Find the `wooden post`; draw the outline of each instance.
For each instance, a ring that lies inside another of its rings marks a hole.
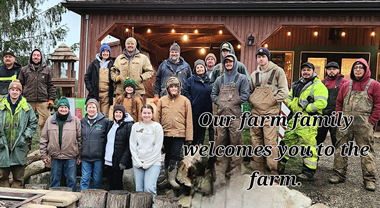
[[[147,192],[132,192],[130,198],[130,208],[151,208],[153,203],[153,193]]]
[[[79,200],[79,207],[90,207],[105,208],[106,206],[107,195],[107,191],[100,189],[87,189],[81,191],[81,197]]]
[[[157,208],[178,208],[179,206],[179,199],[176,197],[169,197],[161,195],[155,197],[154,207]]]
[[[130,201],[130,197],[131,193],[129,191],[121,190],[112,190],[108,192],[107,200],[107,204],[106,207],[109,208],[129,208]]]
[[[61,191],[72,192],[72,188],[68,187],[64,187],[60,186],[61,187],[50,187],[49,190],[57,191]]]
[[[41,190],[48,190],[48,184],[25,184],[25,189]]]

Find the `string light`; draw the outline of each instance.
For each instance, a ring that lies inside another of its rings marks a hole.
[[[128,32],[129,32],[129,28],[126,28],[125,31]]]
[[[223,34],[223,31],[221,30],[219,30],[219,34]]]
[[[241,45],[239,43],[237,46],[238,49],[241,49]]]
[[[374,37],[375,36],[375,32],[373,31],[372,30],[371,36]]]
[[[147,33],[151,33],[151,29],[147,29]]]
[[[195,34],[198,34],[198,30],[196,28],[194,31]]]
[[[314,33],[314,36],[318,36],[318,32],[316,30]]]
[[[205,49],[203,48],[202,47],[200,51],[202,55],[203,54],[205,53]]]
[[[171,33],[175,33],[175,29],[173,29],[172,28]]]
[[[287,33],[287,36],[291,36],[291,32],[289,30]]]
[[[345,37],[346,33],[344,32],[342,32],[341,35],[343,37]]]
[[[184,35],[183,38],[184,41],[187,41],[188,40],[188,36],[186,35]]]
[[[264,47],[267,48],[268,48],[268,44],[264,44]]]

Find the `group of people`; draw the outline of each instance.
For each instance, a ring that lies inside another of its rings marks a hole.
[[[167,181],[174,188],[179,188],[183,180],[177,180],[178,166],[182,159],[181,150],[183,145],[204,145],[207,127],[200,125],[200,115],[206,112],[219,116],[234,115],[236,119],[230,121],[228,126],[208,126],[209,134],[209,141],[215,141],[215,145],[241,145],[242,133],[238,131],[241,120],[241,104],[247,102],[252,104],[251,114],[255,116],[277,116],[281,110],[281,104],[284,100],[292,113],[303,112],[302,116],[319,115],[331,115],[336,111],[355,116],[354,123],[345,131],[337,131],[336,127],[302,126],[298,124],[294,130],[287,129],[281,144],[289,146],[295,145],[310,146],[313,156],[303,158],[302,173],[297,176],[303,180],[313,180],[317,167],[316,145],[324,142],[328,130],[336,150],[334,157],[334,176],[328,180],[334,184],[344,182],[346,177],[347,159],[339,154],[341,146],[354,139],[359,147],[366,145],[370,147],[368,157],[362,157],[363,177],[366,189],[374,192],[377,171],[373,153],[373,125],[380,119],[380,92],[376,91],[380,84],[370,78],[371,74],[368,64],[364,59],[356,60],[351,69],[351,82],[343,78],[338,63],[332,61],[326,65],[326,78],[322,81],[316,76],[314,64],[307,62],[301,63],[301,80],[292,83],[290,91],[284,70],[271,61],[271,52],[263,46],[256,51],[257,68],[250,76],[247,69],[235,56],[233,46],[227,42],[223,42],[220,47],[221,61],[218,65],[216,56],[210,53],[202,60],[195,61],[193,70],[180,54],[180,47],[176,42],[170,46],[168,59],[162,62],[157,70],[153,101],[157,108],[156,113],[152,106],[145,103],[143,97],[145,93],[144,82],[153,77],[154,71],[149,58],[138,50],[136,39],[130,37],[125,42],[125,49],[113,62],[111,58],[111,48],[106,44],[102,44],[99,52],[89,66],[85,75],[85,84],[88,91],[85,118],[79,119],[70,113],[70,104],[65,96],[58,100],[56,112],[51,117],[49,109],[54,105],[55,95],[55,88],[52,82],[52,71],[45,63],[41,52],[37,49],[32,52],[28,65],[21,68],[15,61],[15,54],[10,50],[5,52],[0,70],[0,115],[0,155],[4,158],[0,163],[0,186],[9,186],[9,172],[13,174],[12,187],[22,187],[27,153],[38,124],[41,130],[40,147],[41,157],[44,163],[51,163],[51,174],[50,187],[60,186],[61,177],[63,172],[68,187],[76,191],[76,166],[81,164],[81,178],[79,191],[89,188],[92,176],[92,188],[102,188],[103,168],[108,176],[111,191],[123,189],[122,181],[124,169],[133,168],[136,191],[148,191],[156,194],[157,180],[161,167],[161,150],[165,153],[164,165]],[[273,175],[281,174],[289,157],[285,156],[279,163],[274,160],[278,154],[277,149],[278,127],[272,126],[267,119],[262,126],[254,126],[250,128],[251,142],[253,148],[262,145],[272,145],[272,155],[268,157],[253,157],[251,164],[252,170],[267,171]],[[225,185],[228,177],[241,173],[241,158],[235,155],[231,157],[216,157],[213,172],[215,189]],[[294,120],[290,115],[288,125],[292,128]],[[34,112],[38,112],[38,122]]]

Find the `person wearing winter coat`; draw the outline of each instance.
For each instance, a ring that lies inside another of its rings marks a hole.
[[[130,137],[131,129],[133,124],[133,120],[131,116],[127,113],[122,105],[115,105],[113,114],[114,120],[109,123],[107,132],[107,140],[106,144],[104,160],[108,175],[110,190],[123,190],[123,173],[125,169],[132,168],[132,162],[130,148]]]
[[[206,127],[201,127],[198,121],[202,113],[207,112],[212,113],[212,104],[210,95],[212,90],[209,84],[210,79],[206,74],[206,70],[205,61],[198,59],[194,64],[194,73],[191,77],[186,80],[182,93],[185,96],[190,100],[192,108],[193,128],[193,139],[192,144],[194,145],[203,144],[205,136]]]
[[[37,119],[32,108],[27,102],[25,98],[21,95],[22,91],[22,86],[19,80],[15,80],[9,84],[8,90],[8,94],[0,104],[0,158],[2,158],[0,161],[0,187],[23,188],[24,176],[28,150],[28,144],[30,144],[37,127]],[[10,185],[9,176],[11,172],[13,176],[13,183]]]
[[[160,173],[161,165],[161,150],[163,142],[164,135],[162,126],[158,123],[153,120],[153,108],[150,104],[146,104],[141,108],[142,116],[142,121],[133,124],[130,136],[130,149],[132,156],[134,174],[134,178],[136,187],[136,191],[141,191],[153,193],[155,197],[157,194],[156,190],[157,184],[157,180]]]
[[[118,104],[123,105],[127,113],[133,118],[134,122],[139,122],[141,119],[141,108],[143,105],[143,100],[140,94],[135,92],[136,88],[136,83],[133,79],[129,78],[124,81],[123,87],[124,89],[124,93],[118,96],[115,104]]]
[[[185,96],[181,95],[182,83],[177,77],[170,77],[165,84],[168,94],[159,99],[157,105],[157,121],[162,125],[164,132],[164,137],[165,161],[165,167],[168,177],[167,176],[169,182],[173,188],[179,188],[179,185],[176,181],[178,167],[178,163],[182,160],[181,154],[181,150],[184,143],[190,144],[193,139],[193,127],[191,103]]]
[[[343,111],[343,115],[350,115],[355,117],[352,123],[346,131],[337,131],[337,142],[334,157],[334,164],[333,168],[334,174],[329,180],[330,183],[335,184],[344,182],[346,178],[348,157],[343,157],[341,154],[342,145],[348,145],[349,142],[355,141],[361,150],[364,146],[368,146],[367,156],[361,156],[361,163],[364,185],[367,191],[375,191],[376,187],[376,182],[377,170],[375,152],[373,147],[374,141],[374,134],[373,127],[378,121],[380,117],[380,83],[370,78],[371,76],[371,72],[366,60],[361,58],[355,61],[352,67],[350,75],[351,81],[346,83],[340,88],[336,102],[336,112]]]
[[[59,187],[61,182],[62,170],[66,178],[66,185],[71,188],[74,193],[76,189],[77,165],[81,164],[81,124],[80,119],[70,113],[70,105],[68,100],[66,97],[62,97],[57,104],[58,109],[57,112],[48,118],[42,131],[40,141],[40,148],[41,158],[46,165],[51,159],[51,168],[50,187]]]
[[[103,43],[100,48],[100,53],[96,54],[96,58],[90,63],[84,77],[84,81],[87,89],[89,93],[88,93],[87,97],[86,102],[92,98],[96,99],[99,103],[100,108],[97,112],[101,112],[108,117],[109,112],[109,108],[113,105],[113,101],[114,87],[113,82],[111,78],[111,67],[113,66],[113,62],[111,59],[111,50],[109,46],[105,43]]]
[[[16,59],[14,52],[12,50],[8,50],[3,53],[3,63],[0,67],[0,101],[8,95],[8,88],[9,84],[15,80],[18,76],[21,69],[21,65],[16,62],[15,63]]]
[[[95,189],[100,189],[102,184],[103,170],[105,147],[107,139],[107,132],[109,120],[102,112],[99,112],[100,109],[99,104],[95,99],[92,98],[87,101],[86,106],[86,110],[87,114],[81,120],[82,146],[81,144],[82,174],[79,191],[90,188],[90,182],[91,174],[93,179],[92,188]]]

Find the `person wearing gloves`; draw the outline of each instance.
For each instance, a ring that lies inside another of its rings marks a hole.
[[[25,98],[21,95],[22,91],[22,86],[19,80],[15,80],[8,85],[8,94],[0,103],[0,158],[2,158],[0,161],[0,187],[23,188],[24,176],[28,150],[28,144],[31,144],[32,138],[36,130],[38,121],[32,108],[27,102]],[[12,173],[13,183],[11,184],[9,178],[10,173]]]
[[[115,105],[113,114],[114,120],[109,122],[107,133],[108,131],[104,158],[108,176],[110,186],[110,190],[123,190],[123,183],[122,179],[124,170],[127,169],[132,168],[132,162],[130,148],[129,149],[130,141],[130,137],[131,129],[133,124],[133,120],[131,116],[127,113],[125,113],[125,108],[121,105]]]
[[[137,122],[133,124],[130,136],[130,149],[132,156],[134,174],[134,178],[136,187],[136,191],[140,191],[153,193],[155,197],[157,194],[156,190],[157,184],[157,180],[160,173],[161,165],[161,150],[163,142],[163,129],[161,125],[153,120],[153,108],[150,104],[146,104],[141,107],[142,118],[142,122]]]
[[[100,109],[99,104],[96,100],[92,98],[87,101],[86,106],[86,110],[87,114],[81,119],[82,137],[81,153],[82,165],[82,175],[80,183],[80,187],[79,191],[89,188],[91,175],[93,180],[92,187],[94,189],[99,189],[101,188],[103,173],[103,162],[107,138],[107,130],[109,121],[107,117],[101,112],[99,112]]]
[[[192,144],[194,145],[203,144],[205,136],[206,127],[201,127],[198,122],[199,118],[202,113],[207,112],[212,113],[211,91],[212,90],[209,84],[210,79],[206,74],[206,70],[205,61],[198,59],[194,64],[194,73],[191,77],[186,80],[184,87],[182,90],[182,94],[190,100],[192,109],[193,127],[193,139]]]
[[[223,146],[232,145],[234,146],[241,145],[242,132],[238,130],[241,122],[241,104],[247,101],[249,96],[249,84],[246,76],[238,73],[238,62],[236,56],[232,54],[229,54],[224,57],[223,64],[223,75],[217,78],[212,88],[211,96],[212,102],[217,105],[217,116],[235,116],[236,118],[230,122],[229,126],[216,127],[217,131],[217,138],[215,141],[215,146]],[[226,184],[226,171],[228,175],[241,174],[241,159],[235,155],[231,157],[231,163],[226,156],[220,157],[216,157],[215,168],[215,172],[214,191]]]
[[[166,82],[165,87],[168,92],[169,93],[159,99],[157,105],[157,120],[162,125],[164,132],[164,137],[165,161],[165,168],[168,175],[168,180],[173,188],[179,188],[179,185],[176,181],[178,167],[178,163],[182,160],[181,155],[181,150],[184,143],[185,142],[189,144],[193,141],[193,127],[191,103],[186,97],[181,95],[182,84],[178,77],[170,77]]]
[[[34,49],[30,55],[29,64],[23,67],[20,72],[18,78],[23,87],[23,91],[22,95],[26,98],[28,103],[31,105],[33,110],[38,112],[38,124],[42,132],[46,121],[50,115],[49,109],[53,108],[56,97],[56,89],[52,81],[53,75],[51,68],[46,64],[42,53],[39,49]]]
[[[113,99],[114,87],[113,82],[111,78],[111,67],[113,66],[113,62],[110,57],[111,53],[110,47],[105,43],[103,43],[100,48],[100,53],[96,54],[96,58],[90,63],[84,77],[84,81],[87,89],[89,93],[88,93],[87,97],[86,102],[90,99],[96,99],[99,103],[99,107],[98,112],[102,112],[104,114],[108,117],[109,112],[109,108],[113,105]]]
[[[63,170],[66,180],[67,186],[71,188],[74,193],[76,190],[76,184],[77,170],[76,165],[81,164],[81,121],[75,116],[70,114],[70,105],[68,100],[66,97],[62,97],[57,104],[58,109],[56,113],[48,118],[42,131],[40,141],[40,148],[41,158],[46,165],[51,157],[51,168],[50,187],[56,187],[60,186],[62,171]]]
[[[170,47],[169,52],[169,59],[163,61],[160,65],[157,71],[156,78],[154,86],[154,98],[153,102],[157,105],[159,98],[163,97],[167,94],[166,81],[171,77],[176,77],[180,80],[182,87],[187,79],[192,76],[192,71],[190,66],[180,55],[180,47],[177,43],[173,43]]]
[[[301,64],[301,76],[300,80],[292,83],[292,88],[286,101],[286,103],[294,116],[298,112],[302,112],[302,117],[306,116],[310,116],[310,123],[312,124],[314,120],[313,115],[321,115],[323,109],[327,106],[328,92],[327,88],[325,86],[317,76],[313,63],[306,62]],[[318,158],[316,150],[316,140],[318,125],[314,126],[300,126],[300,119],[296,119],[297,123],[293,124],[295,119],[293,116],[288,123],[288,126],[285,132],[284,138],[282,141],[288,148],[294,145],[305,146],[306,148],[309,146],[312,153],[312,157],[303,157],[302,173],[296,176],[302,180],[307,180],[311,181],[314,180],[314,175],[316,171]],[[283,173],[285,166],[285,164],[290,157],[286,155],[280,163],[280,168],[279,172]]]
[[[115,104],[119,104],[124,106],[126,113],[130,114],[135,122],[139,122],[141,119],[141,108],[143,104],[143,102],[142,98],[139,93],[135,93],[136,87],[136,83],[133,79],[129,78],[125,80],[123,85],[124,89],[124,90],[123,94],[119,95],[116,100]]]
[[[361,156],[361,165],[365,189],[371,191],[375,191],[376,187],[376,179],[377,173],[376,158],[374,154],[374,134],[373,127],[378,121],[380,117],[380,83],[370,78],[371,76],[371,72],[366,60],[361,58],[361,59],[356,60],[352,67],[350,76],[351,81],[344,84],[339,91],[336,103],[336,111],[343,111],[343,115],[350,115],[354,116],[353,122],[346,131],[337,131],[337,139],[336,150],[334,156],[334,164],[333,168],[334,174],[329,180],[330,183],[335,184],[344,182],[346,178],[348,157],[343,157],[341,154],[342,145],[348,145],[348,142],[355,141],[356,145],[361,149],[365,146],[369,147],[366,152],[367,156]]]

